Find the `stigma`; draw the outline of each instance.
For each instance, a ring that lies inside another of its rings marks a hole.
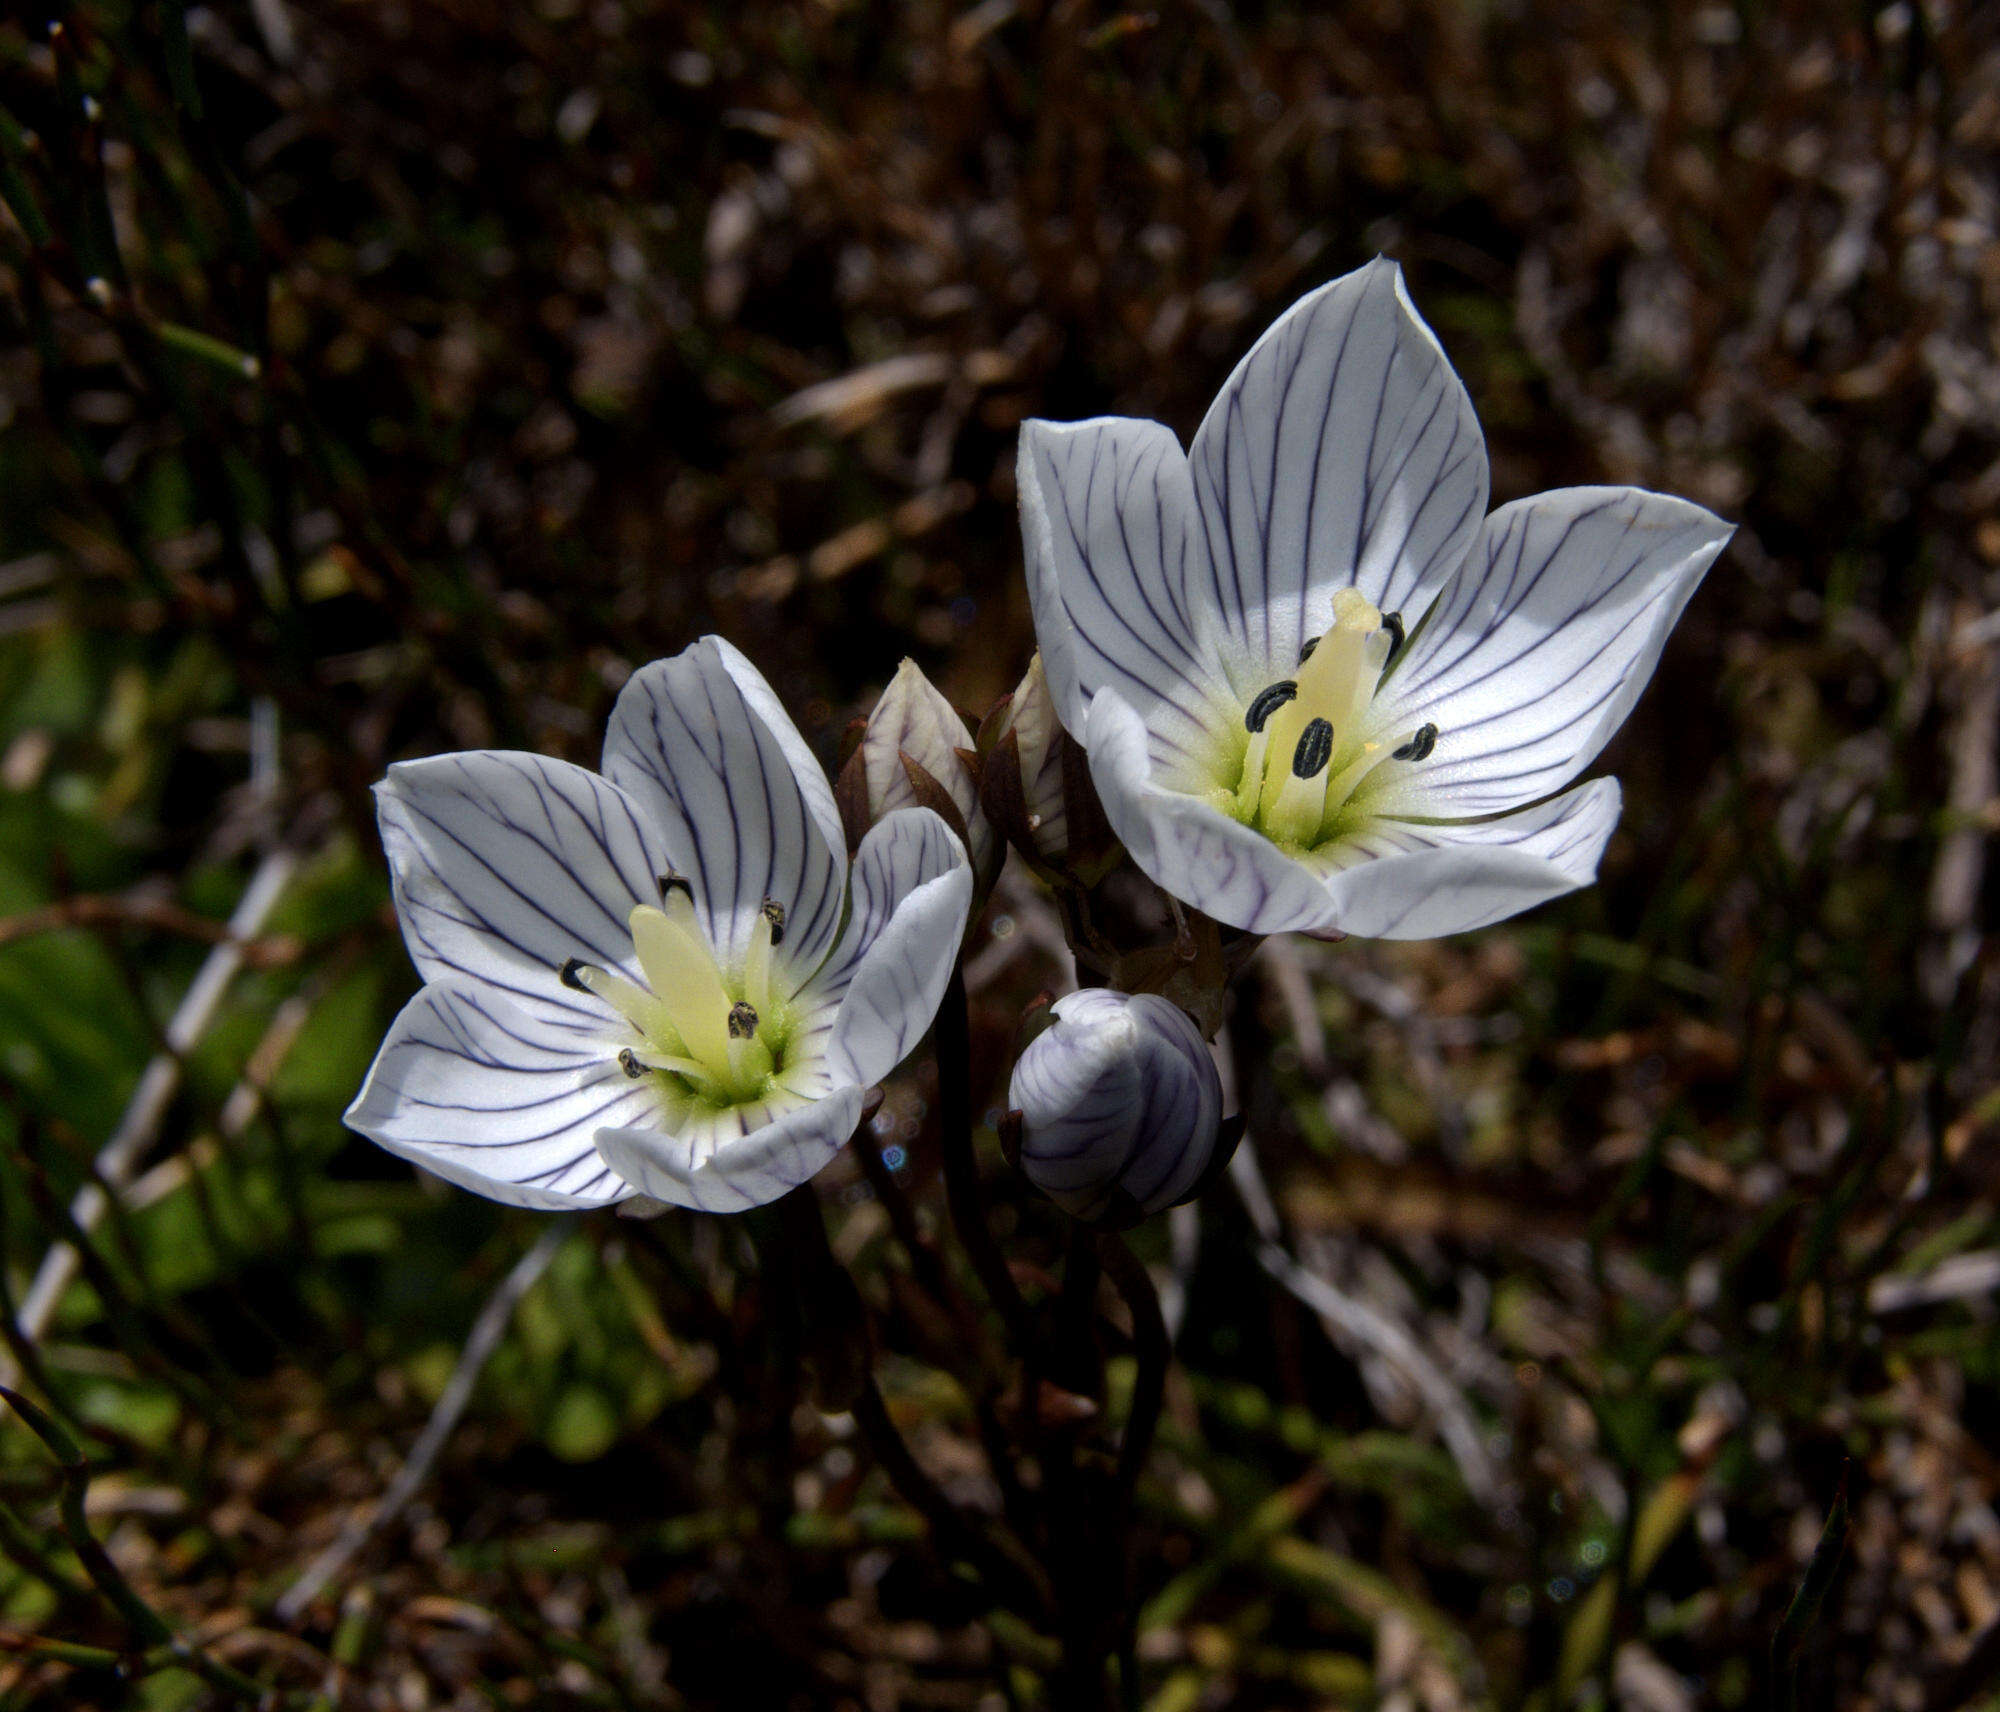
[[[1244,716],[1248,738],[1242,768],[1229,805],[1237,818],[1260,828],[1278,842],[1309,849],[1323,841],[1329,819],[1345,806],[1364,779],[1386,760],[1413,764],[1428,758],[1436,744],[1437,728],[1428,724],[1394,744],[1363,738],[1367,713],[1383,677],[1403,650],[1407,634],[1401,613],[1384,614],[1356,588],[1344,588],[1333,594],[1333,624],[1301,649],[1296,675],[1271,684],[1253,698]]]
[[[682,876],[661,876],[661,905],[638,904],[627,919],[641,980],[571,957],[557,971],[563,985],[599,999],[626,1024],[632,1037],[617,1047],[615,1059],[628,1078],[656,1077],[669,1100],[725,1107],[761,1098],[782,1064],[789,1024],[785,998],[775,980],[772,951],[783,939],[784,908],[768,899],[752,926],[749,945],[740,967],[726,971],[695,908],[692,887]]]

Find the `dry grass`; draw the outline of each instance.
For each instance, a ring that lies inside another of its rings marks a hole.
[[[1499,497],[1601,479],[1683,492],[1743,522],[1611,755],[1629,806],[1597,890],[1466,942],[1266,952],[1241,986],[1230,1033],[1257,1152],[1300,1261],[1391,1325],[1462,1398],[1497,1485],[1475,1500],[1408,1368],[1275,1288],[1229,1196],[1204,1204],[1165,1427],[1141,1497],[1142,1663],[1150,1706],[1490,1708],[1816,1706],[1918,1712],[1990,1705],[1999,1605],[2000,982],[1987,855],[2000,814],[2000,40],[1978,7],[1391,3],[1296,13],[984,2],[976,7],[229,3],[190,16],[198,117],[174,71],[175,7],[88,0],[61,37],[0,23],[8,220],[0,225],[0,1187],[5,1276],[21,1291],[261,850],[281,839],[307,858],[151,1135],[147,1203],[107,1221],[29,1376],[92,1456],[89,1521],[121,1575],[211,1657],[318,1707],[1033,1705],[1045,1643],[946,1570],[842,1418],[810,1407],[745,1223],[592,1221],[529,1293],[429,1483],[296,1622],[272,1616],[282,1590],[388,1486],[487,1295],[541,1227],[417,1184],[336,1121],[410,977],[387,914],[366,789],[396,756],[499,743],[592,760],[607,702],[634,665],[719,628],[767,669],[824,753],[908,651],[973,709],[1012,685],[1030,646],[1010,483],[1017,422],[1117,410],[1191,427],[1232,359],[1294,294],[1380,250],[1397,256],[1483,414]],[[170,1706],[226,1696],[184,1669],[33,1652],[30,1635],[126,1654],[146,1644],[61,1542],[49,1453],[12,1427],[0,1441],[0,1706]],[[930,1471],[962,1502],[999,1501],[942,1335],[850,1160],[819,1187],[880,1324],[890,1402]],[[1042,906],[1025,885],[999,905],[974,1017],[980,1075],[996,1075],[1018,1005],[1053,975]],[[942,1219],[921,1066],[884,1108],[922,1218]],[[999,1220],[1036,1296],[1058,1233],[994,1164]],[[1852,1526],[1823,1606],[1780,1631],[1843,1483]]]

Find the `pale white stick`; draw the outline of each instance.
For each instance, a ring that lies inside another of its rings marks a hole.
[[[152,1140],[180,1081],[184,1059],[207,1031],[228,988],[243,965],[245,943],[258,935],[298,864],[295,852],[280,848],[266,855],[229,922],[229,938],[213,947],[165,1029],[165,1048],[148,1062],[112,1136],[95,1158],[95,1180],[81,1188],[71,1204],[71,1215],[79,1229],[89,1234],[108,1210],[104,1186],[121,1187]],[[30,1341],[41,1337],[80,1263],[75,1249],[60,1241],[49,1249],[22,1299],[18,1324]],[[0,1370],[13,1379],[13,1362],[0,1353]]]
[[[277,1008],[262,1040],[250,1055],[242,1075],[221,1108],[215,1135],[199,1135],[184,1151],[173,1154],[129,1183],[120,1194],[120,1202],[129,1212],[143,1210],[178,1190],[219,1156],[221,1141],[232,1141],[243,1135],[265,1098],[268,1085],[299,1036],[313,1009],[313,1000],[301,993],[288,998]]]
[[[1913,1307],[1957,1300],[1967,1300],[2000,1291],[2000,1250],[1992,1249],[1962,1253],[1948,1258],[1930,1270],[1914,1276],[1887,1276],[1874,1279],[1867,1296],[1870,1311],[1880,1314],[1893,1313]]]
[[[1403,1375],[1422,1399],[1472,1496],[1489,1504],[1499,1496],[1501,1482],[1468,1402],[1441,1367],[1402,1325],[1302,1263],[1284,1246],[1278,1213],[1247,1135],[1230,1164],[1230,1176],[1258,1235],[1257,1258],[1275,1280],[1321,1318],[1335,1337],[1362,1346]]]

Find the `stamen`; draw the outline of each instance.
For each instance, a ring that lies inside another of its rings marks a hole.
[[[1384,615],[1382,621],[1383,629],[1389,633],[1391,639],[1381,670],[1386,673],[1394,663],[1406,641],[1405,621],[1401,612],[1392,612]]]
[[[663,903],[676,891],[684,894],[691,905],[693,901],[693,892],[691,882],[688,877],[670,869],[656,876],[657,883]]]
[[[1319,644],[1320,637],[1316,635],[1307,639],[1301,648],[1297,662],[1302,666],[1309,660]]]
[[[1263,731],[1272,714],[1295,698],[1298,693],[1298,684],[1292,680],[1281,680],[1260,691],[1246,711],[1245,718],[1246,729],[1253,734]]]
[[[1264,825],[1271,836],[1304,847],[1314,844],[1325,810],[1328,779],[1322,759],[1316,773],[1273,767],[1270,782],[1282,781],[1275,800],[1265,812]]]
[[[757,1088],[770,1075],[774,1067],[773,1056],[765,1040],[753,1038],[731,1038],[729,1044],[731,1083],[739,1090]]]
[[[1268,725],[1263,729],[1257,730],[1250,735],[1235,800],[1234,812],[1241,818],[1250,819],[1256,814],[1263,788],[1271,731]]]
[[[1308,723],[1295,748],[1292,765],[1293,774],[1302,779],[1311,779],[1326,768],[1332,757],[1334,732],[1332,724],[1324,718],[1316,717]]]
[[[785,906],[767,897],[751,927],[740,990],[752,1009],[760,1011],[772,1008],[776,1001],[771,982],[773,951],[783,940]]]
[[[587,992],[608,1005],[646,1038],[675,1038],[674,1024],[667,1009],[656,996],[620,974],[573,959],[565,967],[567,983],[577,990]]]
[[[686,1057],[664,1052],[650,1043],[638,1049],[626,1048],[621,1050],[618,1060],[628,1075],[650,1071],[671,1073],[704,1090],[714,1087],[717,1079],[714,1070]]]
[[[579,992],[588,992],[589,989],[581,978],[581,971],[590,966],[575,957],[569,957],[559,968],[559,979],[564,986]]]
[[[756,1009],[748,1002],[739,1001],[729,1010],[727,1023],[728,1033],[732,1039],[748,1040],[754,1038],[759,1024],[759,1018]]]
[[[646,1073],[645,1067],[641,1065],[632,1049],[628,1047],[621,1049],[616,1057],[621,1068],[628,1077],[635,1080],[641,1079]]]
[[[1438,727],[1433,723],[1427,722],[1418,729],[1409,740],[1393,752],[1392,759],[1404,761],[1420,761],[1429,757],[1435,747],[1438,735]]]
[[[1326,791],[1327,801],[1337,805],[1346,802],[1365,778],[1387,758],[1381,744],[1373,741],[1363,743],[1354,758],[1338,773],[1329,780]]]

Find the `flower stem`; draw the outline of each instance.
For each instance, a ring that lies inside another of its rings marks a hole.
[[[1119,1455],[1119,1486],[1127,1507],[1143,1468],[1161,1412],[1170,1347],[1157,1293],[1148,1273],[1119,1235],[1107,1232],[1100,1237],[1103,1266],[1133,1316],[1137,1375]]]
[[[969,1520],[921,1467],[895,1423],[873,1375],[869,1375],[852,1408],[875,1457],[900,1495],[924,1516],[940,1549],[956,1552],[975,1564],[995,1595],[1023,1610],[1046,1615],[1056,1603],[1043,1570],[1028,1557],[1001,1547]]]
[[[851,1410],[893,1487],[927,1520],[939,1550],[955,1553],[975,1565],[995,1596],[1029,1612],[1046,1613],[1053,1602],[1046,1575],[1023,1548],[964,1513],[924,1471],[894,1422],[873,1373],[873,1340],[866,1307],[850,1275],[834,1256],[826,1236],[822,1209],[809,1183],[790,1191],[777,1205],[792,1249],[791,1269],[808,1331],[816,1331],[815,1350],[824,1391],[831,1376],[836,1394],[824,1401]]]
[[[1063,1387],[1101,1402],[1102,1372],[1094,1330],[1095,1306],[1102,1270],[1095,1233],[1086,1225],[1071,1222],[1058,1307],[1055,1358],[1058,1364],[1056,1377]]]
[[[956,1330],[982,1352],[982,1360],[991,1359],[980,1330],[962,1293],[954,1288],[934,1243],[923,1234],[912,1202],[885,1161],[880,1147],[866,1120],[857,1128],[852,1146],[864,1176],[878,1204],[883,1207],[919,1285],[947,1312]]]
[[[886,1209],[892,1229],[909,1260],[916,1283],[943,1310],[963,1349],[974,1353],[971,1391],[989,1464],[1003,1495],[1008,1520],[1026,1538],[1031,1500],[1021,1482],[996,1405],[1005,1381],[1006,1352],[995,1344],[971,1302],[955,1284],[934,1242],[921,1230],[913,1204],[886,1163],[868,1121],[856,1127],[853,1149],[878,1203]]]
[[[1171,1346],[1155,1288],[1148,1273],[1119,1235],[1107,1232],[1100,1239],[1105,1268],[1132,1315],[1137,1371],[1118,1459],[1115,1534],[1125,1550],[1125,1596],[1118,1656],[1126,1704],[1137,1706],[1136,1616],[1137,1601],[1130,1544],[1130,1528],[1134,1497],[1160,1418]]]
[[[1058,1576],[1061,1616],[1062,1665],[1052,1687],[1052,1706],[1059,1712],[1106,1712],[1110,1705],[1108,1664],[1123,1623],[1122,1578],[1115,1567],[1123,1560],[1123,1545],[1107,1460],[1085,1443],[1090,1429],[1081,1421],[1047,1437],[1042,1452],[1047,1491],[1051,1564]],[[1096,1233],[1083,1223],[1070,1223],[1049,1358],[1055,1384],[1102,1405],[1103,1375],[1096,1330],[1096,1302],[1102,1271]]]
[[[1033,1334],[1025,1304],[987,1224],[975,1149],[971,1104],[969,1023],[962,961],[955,963],[934,1026],[934,1048],[938,1070],[942,1152],[948,1202],[953,1223],[991,1302],[1006,1322],[1015,1349],[1028,1349]]]

